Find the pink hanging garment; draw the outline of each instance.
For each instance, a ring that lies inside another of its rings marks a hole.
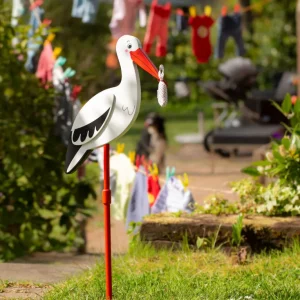
[[[37,78],[39,78],[44,85],[48,82],[52,82],[52,74],[54,66],[55,60],[54,58],[52,46],[50,42],[44,43],[44,47],[39,59],[39,60],[36,73]]]
[[[117,39],[124,35],[128,34],[130,35],[134,32],[136,19],[139,12],[141,25],[145,22],[142,20],[145,19],[143,9],[144,11],[143,0],[114,0],[114,3],[112,19],[109,25],[112,33],[113,38]]]
[[[169,2],[164,5],[158,5],[157,0],[153,0],[151,7],[147,29],[144,41],[144,48],[145,52],[149,54],[151,50],[152,45],[156,37],[158,39],[156,47],[156,57],[162,57],[166,55],[167,51],[168,27],[168,22],[170,17],[171,11],[171,3]]]

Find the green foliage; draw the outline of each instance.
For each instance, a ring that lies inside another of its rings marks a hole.
[[[53,133],[54,129],[53,113],[54,103],[54,94],[52,89],[43,89],[34,75],[28,73],[24,68],[24,59],[26,55],[26,27],[11,28],[10,23],[10,10],[6,10],[0,2],[0,91],[1,98],[0,105],[0,253],[0,259],[9,260],[19,255],[39,250],[44,251],[70,249],[75,249],[84,242],[80,236],[80,221],[91,213],[91,197],[95,195],[90,181],[85,180],[78,181],[76,174],[69,176],[64,175],[63,168],[66,149]],[[17,46],[12,47],[12,39],[17,36],[20,41]]]
[[[286,135],[281,140],[272,142],[271,149],[266,154],[266,160],[257,162],[244,169],[243,172],[256,178],[262,174],[273,181],[266,187],[254,181],[248,180],[244,180],[234,184],[233,187],[240,197],[242,202],[246,202],[251,204],[251,208],[254,212],[272,215],[300,215],[300,200],[299,196],[300,186],[300,131],[299,127],[300,121],[300,101],[294,96],[286,95],[286,96],[281,106],[275,103],[274,104],[282,114],[286,116],[290,123],[290,126],[286,125],[287,131]]]
[[[259,7],[253,11],[254,17],[253,25],[254,29],[254,35],[249,34],[245,36],[247,44],[247,50],[248,54],[253,61],[263,68],[261,73],[260,71],[260,83],[266,87],[275,74],[276,71],[295,70],[296,62],[296,51],[297,47],[296,28],[296,20],[295,16],[296,8],[296,1],[284,0],[273,0]],[[261,3],[261,0],[252,0],[252,3]]]
[[[204,202],[204,205],[196,205],[195,212],[196,213],[201,213],[218,215],[225,214],[234,214],[238,211],[236,205],[231,203],[227,200],[221,195],[211,195],[213,196],[209,196]]]
[[[243,220],[243,216],[244,215],[240,214],[239,215],[236,222],[232,226],[232,244],[237,246],[238,248],[241,245],[242,239]]]
[[[244,202],[242,203],[237,203],[238,211],[249,214],[253,213],[271,216],[293,216],[300,215],[300,186],[295,187],[290,185],[281,184],[279,180],[273,182],[266,186],[265,186],[249,178],[232,184],[233,189]]]

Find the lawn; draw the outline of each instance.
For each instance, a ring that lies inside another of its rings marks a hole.
[[[139,246],[133,253],[113,258],[113,291],[114,299],[151,299],[155,300],[180,299],[184,300],[191,299],[210,299],[215,300],[228,299],[300,299],[300,247],[298,243],[292,249],[288,249],[283,252],[274,252],[268,255],[264,254],[256,255],[245,265],[236,265],[224,254],[215,250],[210,252],[193,252],[189,251],[177,252],[155,251],[148,247],[143,249]],[[48,300],[61,299],[105,299],[105,281],[104,262],[102,258],[95,268],[85,272],[82,276],[73,278],[66,282],[57,285],[43,298]]]

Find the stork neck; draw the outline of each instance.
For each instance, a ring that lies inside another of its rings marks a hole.
[[[122,77],[120,85],[124,86],[128,86],[128,88],[140,88],[140,83],[139,85],[140,79],[138,69],[136,65],[137,64],[134,64],[132,60],[127,57],[120,57],[119,60],[121,68],[121,71]]]

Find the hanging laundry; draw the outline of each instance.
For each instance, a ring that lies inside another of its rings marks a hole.
[[[72,112],[73,121],[74,121],[82,106],[81,102],[78,96],[82,89],[82,87],[81,86],[75,85],[72,90],[71,95],[71,99],[73,102],[73,114]]]
[[[134,167],[131,162],[129,158],[123,153],[118,153],[111,156],[110,161],[110,169],[112,173],[115,177],[115,188],[111,183],[112,197],[112,216],[117,220],[126,220],[126,210],[128,203],[130,195],[130,190],[132,186],[136,173]],[[99,160],[101,161],[102,169],[103,171],[103,153],[100,149],[99,156]],[[113,183],[114,178],[111,178],[111,182]]]
[[[18,18],[19,18],[24,14],[25,10],[24,0],[13,0],[12,3],[12,14],[11,25],[15,27],[16,26],[18,25]]]
[[[135,28],[135,24],[138,12],[139,12],[140,24],[141,27],[145,27],[146,19],[146,14],[144,5],[142,0],[114,0],[113,12],[111,21],[109,25],[113,38],[117,39],[124,35],[128,34],[130,35],[134,32]]]
[[[194,210],[194,204],[195,202],[192,195],[190,191],[185,189],[181,181],[175,177],[171,177],[165,184],[157,197],[157,199],[151,210],[152,214],[153,213],[174,212],[183,211],[190,213]]]
[[[189,26],[189,21],[187,16],[188,10],[187,6],[176,10],[176,25],[177,29],[179,32],[183,32],[187,31],[187,30]]]
[[[37,79],[38,77],[41,81],[43,85],[46,85],[47,83],[52,81],[52,74],[54,66],[55,60],[54,58],[52,46],[50,42],[46,41],[42,52],[40,56],[36,73]]]
[[[40,36],[36,37],[34,37],[34,35],[36,31],[39,27],[44,15],[44,11],[40,6],[36,6],[31,12],[29,23],[30,29],[28,32],[27,54],[27,59],[25,65],[25,67],[28,72],[35,73],[37,66],[38,61],[37,54],[41,48],[42,39]]]
[[[159,179],[157,175],[149,175],[148,178],[148,182],[147,180],[148,186],[148,197],[150,206],[151,208],[154,204],[156,200],[161,188],[159,183]]]
[[[60,137],[63,144],[66,146],[68,145],[71,128],[74,117],[73,116],[73,105],[72,101],[70,97],[70,90],[71,88],[69,83],[65,82],[63,86],[63,92],[59,92],[55,97],[55,112],[54,116],[55,126],[55,135]]]
[[[189,23],[192,28],[192,42],[193,52],[197,59],[198,63],[207,63],[212,53],[212,48],[210,38],[210,27],[214,24],[214,20],[209,16],[205,15],[201,16],[191,17],[190,16]]]
[[[72,17],[82,19],[83,24],[84,23],[93,23],[95,22],[99,6],[99,0],[73,0],[72,13],[71,12]]]
[[[141,222],[145,216],[150,214],[150,208],[148,198],[147,178],[144,167],[141,165],[136,173],[135,179],[127,212],[126,227],[128,231],[131,222]]]
[[[53,69],[53,82],[54,88],[58,91],[63,91],[64,87],[64,72],[62,67],[66,62],[66,58],[60,56],[55,62]]]
[[[139,24],[141,28],[142,28],[146,27],[147,23],[147,15],[145,6],[142,0],[141,3],[139,7]]]
[[[164,5],[159,5],[157,0],[153,0],[151,7],[148,24],[146,33],[144,41],[144,51],[149,54],[151,52],[151,48],[153,43],[156,38],[158,39],[156,47],[156,57],[164,57],[167,53],[168,28],[168,22],[170,17],[171,11],[171,4],[172,3],[168,2]]]
[[[219,18],[218,25],[218,35],[215,56],[220,59],[224,57],[224,52],[226,43],[229,37],[231,37],[235,40],[237,48],[237,55],[242,57],[245,53],[244,42],[242,36],[242,15],[238,12],[236,12],[232,15],[228,15],[225,13]]]

